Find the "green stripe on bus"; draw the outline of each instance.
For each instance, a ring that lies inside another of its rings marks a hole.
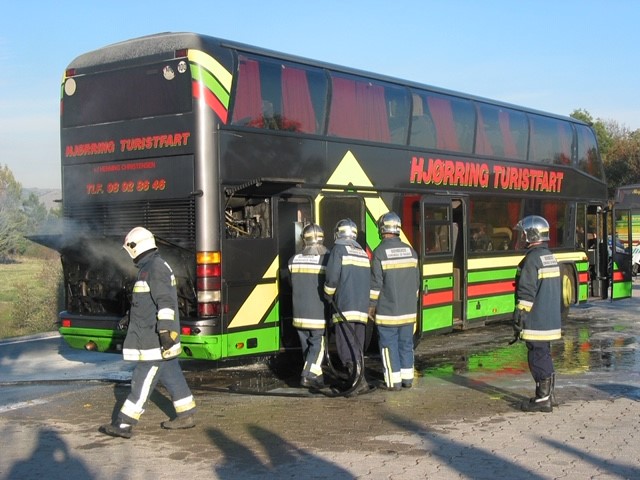
[[[468,271],[468,279],[469,283],[484,282],[488,281],[510,279],[514,279],[516,274],[517,269],[513,268],[506,269],[500,269],[485,271],[477,272],[479,271]]]
[[[280,329],[277,325],[271,328],[265,328],[249,331],[228,334],[226,335],[227,353],[227,357],[234,357],[261,354],[265,354],[278,352],[280,348]]]
[[[366,242],[368,247],[372,251],[379,245],[381,241],[379,235],[377,226],[376,221],[367,209],[365,222],[366,222],[365,229],[366,227]]]
[[[471,320],[481,318],[485,318],[503,314],[512,313],[515,307],[515,294],[506,294],[502,295],[479,298],[474,299],[467,302],[467,320]]]
[[[453,284],[453,277],[449,276],[444,277],[436,277],[432,278],[428,277],[423,278],[423,287],[428,287],[428,291],[433,291],[448,288],[452,288]]]
[[[578,289],[578,298],[579,302],[586,302],[588,299],[588,285],[586,284],[581,284]]]
[[[450,304],[438,307],[422,309],[422,331],[425,332],[452,327],[452,320],[453,308]]]
[[[210,72],[200,65],[195,64],[191,64],[191,69],[192,77],[196,80],[204,83],[208,89],[212,91],[212,92],[227,109],[229,105],[229,94],[215,77]]]
[[[612,299],[620,299],[627,298],[631,297],[632,293],[632,282],[628,281],[623,281],[621,282],[614,282],[613,286],[612,295]]]

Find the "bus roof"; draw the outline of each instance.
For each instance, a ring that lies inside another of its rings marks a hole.
[[[584,122],[571,117],[552,113],[496,100],[402,79],[311,59],[228,40],[190,32],[166,32],[136,38],[117,43],[80,55],[69,64],[68,69],[83,69],[99,65],[114,64],[141,57],[146,57],[183,49],[195,49],[207,51],[214,47],[231,49],[303,64],[401,85],[459,97],[563,120],[579,124],[588,125]]]

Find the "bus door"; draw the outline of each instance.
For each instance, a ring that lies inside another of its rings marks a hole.
[[[281,345],[280,318],[278,296],[278,284],[282,265],[278,235],[282,233],[278,221],[281,205],[276,195],[290,187],[296,182],[276,179],[257,179],[245,184],[225,188],[224,209],[224,229],[222,233],[222,290],[225,307],[221,329],[227,339],[223,347],[223,358],[279,352]],[[287,207],[283,207],[284,223],[293,228],[293,215]],[[295,250],[290,243],[294,241],[295,232],[290,232],[284,247],[287,255]]]
[[[590,295],[604,299],[608,298],[608,291],[610,283],[609,270],[609,256],[606,243],[603,239],[606,237],[607,225],[607,209],[599,205],[587,205],[587,229],[586,233],[587,243],[586,245],[589,264],[590,284]]]
[[[610,226],[609,233],[607,237],[608,252],[611,256],[610,266],[609,264],[611,283],[611,298],[614,300],[630,298],[632,293],[632,220],[631,211],[628,209],[614,207],[611,211],[612,219]]]
[[[449,331],[461,323],[464,316],[463,307],[464,303],[462,283],[464,260],[463,236],[464,210],[462,202],[448,197],[426,197],[422,199],[420,207],[422,240],[419,245],[422,268],[421,276],[422,288],[421,316],[422,332],[438,332]]]
[[[350,218],[356,225],[358,230],[357,239],[358,244],[371,256],[371,252],[380,241],[375,223],[377,219],[368,216],[364,198],[358,195],[348,194],[339,194],[335,195],[320,195],[316,201],[316,209],[317,215],[316,220],[324,231],[325,245],[330,251],[334,244],[335,227],[339,220]],[[366,329],[365,350],[369,349],[374,331],[373,323],[369,322]]]
[[[292,323],[293,318],[292,295],[288,265],[289,259],[294,255],[301,252],[304,247],[302,232],[306,225],[313,222],[312,202],[309,197],[282,195],[277,200],[277,234],[279,265],[278,296],[281,344],[286,349],[300,349],[300,344],[298,334]]]

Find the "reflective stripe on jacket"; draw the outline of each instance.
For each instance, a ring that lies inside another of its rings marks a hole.
[[[516,308],[527,312],[521,338],[530,341],[548,341],[561,338],[561,295],[562,289],[559,265],[554,255],[544,243],[530,248],[519,265],[516,277]]]
[[[326,270],[326,279],[323,291],[328,295],[334,295],[337,306],[348,321],[367,323],[370,285],[370,261],[366,253],[355,240],[337,239],[331,251]],[[332,318],[334,324],[343,321],[337,311]]]
[[[181,353],[179,315],[175,277],[170,266],[161,258],[158,252],[154,251],[141,259],[136,266],[140,269],[132,293],[129,325],[123,348],[123,359],[137,361],[163,360],[159,339],[159,331],[168,330],[178,333],[177,344],[165,353],[165,358],[172,358],[177,356]]]
[[[417,319],[419,277],[417,253],[409,245],[402,242],[399,238],[395,237],[384,238],[378,247],[373,252],[371,272],[370,307],[376,307],[375,324],[385,326],[397,326],[415,323]]]

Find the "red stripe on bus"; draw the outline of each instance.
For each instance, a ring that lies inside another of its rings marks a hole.
[[[227,124],[228,110],[213,93],[207,88],[203,88],[204,96],[204,100],[207,105],[215,112],[224,124]],[[200,98],[200,90],[198,82],[193,82],[193,86],[192,88],[194,98]]]
[[[422,301],[422,306],[432,306],[438,304],[443,304],[452,303],[453,299],[453,290],[444,290],[446,291],[430,292],[423,296]]]
[[[515,291],[515,283],[512,279],[508,281],[497,282],[478,285],[472,285],[468,287],[467,291],[468,297],[474,297],[483,296],[501,293],[511,293]]]
[[[579,281],[579,283],[583,284],[584,283],[588,283],[589,280],[589,276],[588,272],[582,272],[584,273],[579,273],[578,277]]]
[[[624,276],[622,272],[618,271],[614,271],[613,276],[613,281],[622,281],[624,280]]]

